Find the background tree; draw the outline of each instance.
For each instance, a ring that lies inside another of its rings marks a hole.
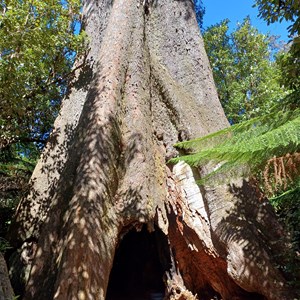
[[[265,114],[270,113],[271,109],[275,104],[279,103],[281,99],[290,92],[282,84],[280,80],[283,76],[281,76],[281,70],[273,58],[272,47],[273,39],[269,36],[259,33],[257,29],[251,26],[250,18],[246,18],[238,27],[235,31],[229,34],[229,20],[225,20],[220,23],[210,27],[205,30],[203,36],[205,42],[205,46],[211,63],[219,97],[227,117],[231,124],[237,123],[255,117]]]
[[[0,196],[0,236],[4,235],[14,208],[25,189],[26,185],[40,154],[40,150],[44,147],[59,111],[62,98],[66,95],[68,81],[73,74],[72,67],[76,53],[80,55],[84,53],[84,33],[74,34],[75,30],[79,31],[80,10],[81,4],[79,0],[62,1],[36,1],[2,0],[0,4],[0,128],[0,185],[1,189]]]
[[[300,14],[300,6],[299,2],[291,0],[284,0],[280,1],[272,0],[268,1],[264,0],[255,0],[255,6],[257,6],[259,11],[259,16],[265,20],[269,23],[280,22],[284,19],[292,22],[288,29],[290,33],[291,37],[295,38],[294,42],[297,49],[299,47],[297,40],[299,42],[300,24],[299,20]]]
[[[80,0],[65,1],[62,5],[60,1],[17,1],[1,1],[0,35],[1,39],[0,50],[1,56],[0,65],[1,83],[0,87],[1,103],[1,148],[20,142],[29,143],[29,142],[44,143],[48,135],[54,119],[57,115],[62,96],[65,94],[66,80],[70,73],[74,61],[75,53],[82,50],[83,34],[74,35],[75,25],[78,24]]]
[[[292,42],[291,50],[290,51],[289,56],[285,58],[282,64],[286,79],[283,77],[284,82],[288,83],[291,88],[299,90],[300,66],[300,5],[299,1],[290,0],[278,1],[273,0],[269,1],[263,0],[256,0],[255,4],[258,8],[259,12],[259,16],[265,20],[269,23],[280,22],[283,20],[290,21],[292,24],[288,28]]]

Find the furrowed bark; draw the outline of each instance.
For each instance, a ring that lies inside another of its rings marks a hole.
[[[229,126],[218,99],[208,61],[197,25],[191,1],[146,1],[145,5],[137,0],[85,1],[83,12],[91,49],[84,69],[79,72],[70,89],[69,97],[65,99],[51,137],[31,179],[31,193],[20,203],[11,232],[11,241],[16,251],[11,257],[11,271],[14,285],[24,294],[24,299],[105,299],[116,252],[131,229],[140,230],[145,223],[149,231],[158,230],[164,233],[157,244],[165,274],[165,299],[209,299],[215,296],[224,299],[291,299],[284,277],[275,266],[276,243],[283,235],[268,202],[260,200],[255,188],[246,182],[238,182],[233,185],[214,188],[196,186],[194,177],[201,176],[204,171],[194,170],[182,163],[172,167],[167,161],[178,154],[173,145],[180,140],[200,136]]]

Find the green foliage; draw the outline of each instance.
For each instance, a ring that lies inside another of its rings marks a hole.
[[[1,8],[0,17],[0,96],[1,100],[0,109],[0,126],[1,130],[0,143],[1,149],[12,143],[22,142],[27,143],[32,142],[43,143],[47,137],[54,119],[57,115],[62,96],[65,94],[67,78],[70,74],[76,53],[81,54],[84,50],[84,34],[75,35],[74,31],[80,17],[80,0],[61,1],[46,0],[42,1],[32,0],[2,0],[0,4]]]
[[[300,2],[296,0],[286,0],[282,1],[274,0],[255,0],[255,6],[257,6],[259,11],[259,16],[268,22],[268,24],[284,20],[289,21],[292,23],[288,28],[292,41],[291,48],[287,57],[281,60],[281,64],[284,76],[286,78],[285,82],[290,88],[299,90],[300,86],[300,20]]]
[[[290,230],[289,230],[294,238],[295,248],[300,249],[300,230],[299,226],[300,222],[300,209],[299,205],[300,193],[300,184],[298,181],[296,188],[290,190],[277,196],[270,199],[270,200],[279,216],[280,216]]]
[[[296,0],[255,0],[255,6],[257,6],[259,11],[259,16],[267,21],[268,24],[284,20],[293,22],[291,26],[289,27],[289,31],[291,35],[299,35],[300,23],[299,16],[300,18],[300,2]]]
[[[81,0],[0,0],[0,137],[0,236],[4,234],[8,226],[13,210],[19,199],[26,189],[26,184],[31,174],[41,150],[49,136],[52,127],[59,110],[62,98],[66,95],[68,82],[74,74],[73,65],[76,55],[84,55],[86,51],[84,32],[78,33],[80,26],[80,18]]]
[[[290,274],[289,282],[292,288],[300,292],[300,284],[299,280],[300,272],[299,268],[300,260],[299,252],[300,250],[300,230],[299,226],[300,222],[300,208],[299,204],[300,194],[300,184],[299,180],[296,184],[296,188],[288,190],[288,191],[270,199],[271,202],[281,222],[287,229],[290,234],[291,242],[292,249],[294,253],[299,253],[294,256],[288,257],[287,263],[285,267],[286,269],[286,273]]]
[[[251,26],[250,18],[246,18],[233,33],[229,33],[229,20],[225,20],[218,24],[210,27],[203,34],[206,50],[213,69],[213,73],[220,100],[229,121],[233,124],[270,112],[271,108],[283,97],[288,93],[280,81],[281,77],[281,72],[278,64],[272,58],[272,52],[273,38],[269,36],[259,33],[257,29]]]
[[[276,62],[278,66],[281,71],[282,76],[281,74],[280,80],[281,84],[287,87],[292,90],[296,91],[300,91],[300,52],[297,57],[296,54],[293,50],[295,48],[291,47],[293,48],[288,52],[280,52],[276,57]]]

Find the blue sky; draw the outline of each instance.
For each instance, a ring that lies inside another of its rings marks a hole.
[[[253,26],[257,28],[261,32],[265,34],[269,33],[272,35],[279,35],[281,36],[280,40],[289,41],[287,28],[290,24],[285,22],[279,23],[275,23],[268,26],[265,21],[257,17],[258,13],[257,8],[253,8],[254,0],[202,0],[205,8],[204,23],[204,28],[217,23],[224,19],[228,18],[231,21],[230,26],[231,30],[236,27],[237,22],[242,22],[245,17],[249,15],[251,19]]]

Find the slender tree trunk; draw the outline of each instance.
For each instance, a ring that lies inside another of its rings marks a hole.
[[[86,30],[90,38],[90,51],[87,65],[78,74],[63,105],[51,137],[31,179],[31,193],[20,203],[11,232],[11,241],[17,249],[11,257],[11,269],[14,284],[21,293],[24,286],[24,299],[117,299],[106,294],[112,268],[123,240],[132,233],[132,229],[146,233],[142,224],[146,224],[149,233],[156,229],[158,236],[155,243],[164,273],[165,299],[210,299],[215,296],[224,299],[291,299],[282,274],[275,266],[274,254],[284,249],[284,243],[279,242],[282,232],[269,205],[251,184],[241,181],[231,185],[214,188],[196,186],[195,178],[204,174],[206,170],[194,170],[182,163],[172,166],[166,162],[178,153],[172,146],[179,140],[198,137],[228,126],[217,96],[211,72],[190,0],[113,0],[92,1],[86,0],[83,8]]]

